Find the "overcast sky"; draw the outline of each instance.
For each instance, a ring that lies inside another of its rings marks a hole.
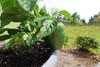
[[[42,5],[46,5],[46,6],[48,10],[48,11],[52,8],[59,8],[57,9],[62,10],[63,9],[69,11],[72,15],[74,12],[78,12],[79,16],[80,14],[81,19],[84,19],[85,18],[87,22],[89,18],[95,14],[98,14],[96,13],[100,12],[100,0],[43,0],[45,1],[41,2],[41,7]]]

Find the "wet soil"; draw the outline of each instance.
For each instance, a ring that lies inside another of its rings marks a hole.
[[[15,51],[11,49],[7,50],[0,49],[0,67],[41,67],[41,65],[43,65],[47,60],[51,54],[52,52],[52,48],[51,50],[50,46],[45,45],[43,41],[38,41],[35,46],[32,47],[31,52],[29,50],[25,50],[22,54],[18,54],[18,53],[17,51],[17,55]],[[17,45],[13,46],[18,48],[18,46]]]

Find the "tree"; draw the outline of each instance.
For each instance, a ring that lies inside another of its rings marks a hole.
[[[91,17],[89,20],[88,24],[91,25],[91,24],[95,24],[96,22],[95,17]]]
[[[80,17],[76,11],[75,14],[74,12],[72,16],[73,18],[73,19],[71,23],[73,24],[77,24],[80,20]]]
[[[82,20],[84,24],[86,23],[85,19]]]

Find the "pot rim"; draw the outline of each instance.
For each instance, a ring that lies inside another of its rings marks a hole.
[[[53,52],[49,58],[41,67],[56,67],[58,56],[58,50],[57,50]]]

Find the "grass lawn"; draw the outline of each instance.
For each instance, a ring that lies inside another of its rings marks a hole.
[[[67,24],[66,28],[68,37],[68,43],[66,44],[71,45],[75,45],[75,41],[77,37],[77,36],[81,35],[84,36],[88,36],[94,38],[99,42],[100,42],[100,26],[68,26]]]

